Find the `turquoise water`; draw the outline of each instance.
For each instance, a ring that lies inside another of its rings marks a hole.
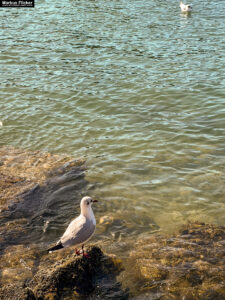
[[[188,220],[199,220],[225,225],[225,168],[224,164],[225,144],[224,50],[224,1],[192,1],[194,11],[190,16],[180,14],[178,1],[126,1],[122,0],[114,1],[36,1],[36,9],[1,9],[0,51],[1,73],[0,120],[4,124],[0,129],[0,144],[58,153],[66,153],[75,157],[84,157],[87,161],[86,177],[90,184],[90,194],[101,200],[95,210],[98,221],[103,215],[123,220],[122,225],[108,231],[108,235],[120,237],[128,231],[135,236],[156,227],[166,231],[173,231]]]

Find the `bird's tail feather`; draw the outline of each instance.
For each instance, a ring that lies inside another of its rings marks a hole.
[[[55,251],[63,248],[63,246],[61,242],[59,241],[56,245],[46,250],[49,252]]]

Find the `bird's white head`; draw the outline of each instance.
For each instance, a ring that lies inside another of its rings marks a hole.
[[[192,11],[192,6],[188,4],[187,5],[185,4],[181,1],[180,4],[181,11],[185,13],[188,13]]]
[[[97,200],[93,200],[91,197],[87,196],[86,196],[84,197],[83,197],[80,203],[81,213],[83,215],[88,216],[92,214],[93,212],[92,213],[92,209],[91,207],[93,203],[98,202]]]

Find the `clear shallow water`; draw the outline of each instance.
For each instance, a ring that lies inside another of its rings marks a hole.
[[[47,1],[36,1],[36,9],[1,9],[0,61],[1,65],[0,80],[1,84],[0,119],[4,126],[0,128],[1,144],[86,157],[88,167],[87,180],[98,185],[89,193],[102,200],[95,210],[98,219],[104,215],[112,215],[118,218],[124,218],[124,222],[107,233],[115,236],[115,231],[125,234],[128,227],[136,228],[131,232],[135,235],[152,228],[151,224],[155,223],[163,230],[172,231],[188,220],[194,219],[221,224],[225,223],[225,206],[224,202],[225,180],[224,156],[225,150],[224,132],[225,128],[224,65],[224,1],[207,1],[203,3],[192,1],[194,11],[191,16],[181,15],[178,2],[152,1],[58,1],[51,3]]]

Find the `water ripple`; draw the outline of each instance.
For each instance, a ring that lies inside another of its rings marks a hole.
[[[199,9],[199,2],[193,1],[194,11],[190,17],[181,16],[177,3],[158,1],[90,1],[55,1],[51,3],[43,0],[38,2],[33,11],[0,10],[2,25],[0,39],[1,82],[0,119],[4,125],[0,128],[1,144],[10,144],[15,146],[87,157],[89,168],[87,175],[88,180],[99,184],[95,192],[104,203],[104,210],[100,208],[97,214],[120,213],[128,224],[133,223],[135,230],[144,230],[140,220],[152,223],[153,218],[161,228],[166,229],[171,216],[174,227],[189,219],[211,220],[220,224],[225,224],[223,199],[224,191],[224,120],[225,116],[224,103],[224,52],[222,48],[224,41],[224,32],[222,3],[206,1],[200,4],[208,9]],[[137,216],[132,219],[128,214]]]

